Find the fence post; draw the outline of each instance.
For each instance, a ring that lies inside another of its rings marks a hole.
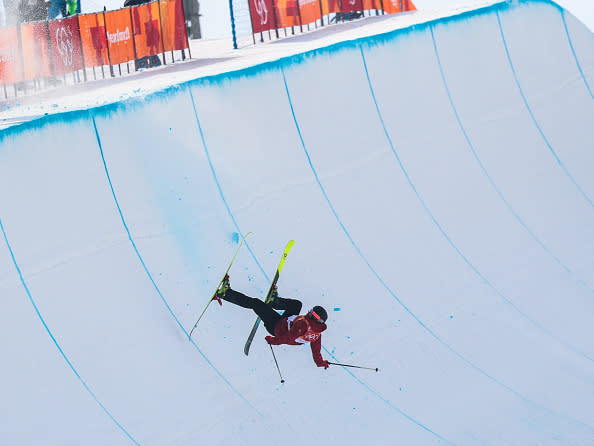
[[[109,36],[107,30],[107,24],[105,15],[106,9],[105,5],[102,13],[103,17],[104,27],[106,40],[107,48],[107,52],[108,62],[110,69],[110,73],[111,77],[115,77],[111,60],[110,49],[110,45]],[[102,70],[103,72],[103,68],[102,66]]]
[[[235,20],[233,8],[233,0],[229,0],[229,6],[231,22],[233,44],[233,49],[238,49],[237,42],[236,32],[235,27]],[[253,36],[253,31],[252,34]],[[254,42],[255,44],[255,39]]]
[[[297,0],[297,5],[298,17],[297,17],[299,21],[300,33],[303,33],[303,29],[301,15],[301,9],[300,0]]]
[[[133,19],[131,9],[132,11],[132,6],[127,9],[129,10],[130,20],[132,31],[132,38],[134,54],[134,63],[135,71],[138,71],[137,60],[137,53],[136,49],[135,36],[134,21]],[[127,63],[128,71],[129,74],[129,63]]]
[[[159,26],[161,41],[162,47],[163,53],[162,51],[163,59],[163,64],[166,65],[165,47],[164,43],[163,34],[162,20],[161,9],[161,4],[160,0],[158,0],[159,20]],[[172,63],[174,63],[174,60],[172,60]]]
[[[276,12],[276,0],[271,0],[271,3],[273,11],[272,10],[273,15],[274,23],[276,37],[278,40],[279,36],[278,27],[278,22]]]
[[[22,39],[21,25],[20,21],[17,25],[17,38],[19,47],[20,59],[21,77],[23,85],[27,84],[25,78],[24,57]],[[17,87],[18,82],[15,82],[14,85],[15,97],[19,96],[18,95],[18,85]]]
[[[80,17],[77,13],[77,26],[78,30],[80,47],[83,76],[85,82],[87,82],[86,66],[85,61],[83,47],[81,30],[80,29],[80,22],[79,17]]]
[[[187,29],[187,21],[185,12],[185,8],[183,2],[183,0],[175,0],[181,2],[182,13],[183,17],[185,33],[185,38],[188,51],[189,59],[192,59],[190,45],[189,46],[189,41]],[[183,49],[182,52],[182,60],[185,60],[185,54]],[[173,55],[173,51],[172,49],[172,53]]]
[[[49,59],[50,57],[49,63],[51,71],[51,75],[54,80],[56,80],[56,72],[54,64],[54,49],[52,46],[49,27],[49,21],[45,21],[46,37],[48,45],[49,53]],[[66,84],[66,78],[64,73],[64,84]],[[26,88],[25,86],[25,90],[26,92]]]

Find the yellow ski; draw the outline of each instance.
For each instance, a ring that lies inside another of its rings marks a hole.
[[[274,277],[271,284],[264,302],[268,304],[272,301],[272,291],[276,285],[285,263],[287,257],[289,252],[295,243],[293,239],[287,244]],[[258,317],[254,324],[246,342],[244,349],[244,354],[247,356],[253,340],[261,320]]]
[[[213,294],[206,305],[204,309],[199,316],[196,322],[191,330],[189,334],[189,340],[191,340],[192,333],[205,313],[208,307],[216,295],[223,282],[235,260],[245,240],[252,232],[248,232],[242,239],[237,249],[236,250],[234,255],[219,283]]]

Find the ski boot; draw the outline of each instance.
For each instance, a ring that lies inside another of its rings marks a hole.
[[[225,295],[228,289],[230,288],[229,275],[226,275],[221,283],[221,284],[217,290],[212,300],[216,300],[219,304],[221,307],[222,305],[222,299]]]

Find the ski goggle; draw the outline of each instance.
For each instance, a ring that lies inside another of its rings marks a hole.
[[[319,323],[323,323],[325,322],[312,308],[308,313],[311,318],[312,319]]]

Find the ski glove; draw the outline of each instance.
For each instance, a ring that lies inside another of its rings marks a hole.
[[[320,367],[324,367],[324,369],[328,369],[329,365],[328,361],[326,360],[322,361],[321,363],[317,364],[319,368]]]
[[[268,344],[272,345],[274,338],[273,336],[266,336],[265,339]]]

